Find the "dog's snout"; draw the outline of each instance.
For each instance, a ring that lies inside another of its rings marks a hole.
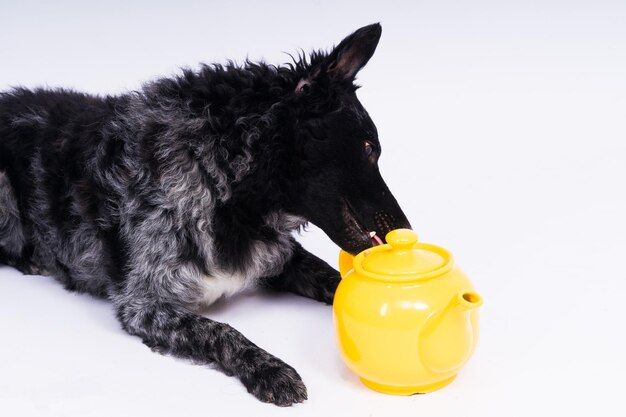
[[[375,220],[376,226],[378,230],[377,231],[381,239],[385,240],[385,236],[391,231],[395,229],[396,220],[394,216],[387,213],[383,211],[379,211],[375,213]]]

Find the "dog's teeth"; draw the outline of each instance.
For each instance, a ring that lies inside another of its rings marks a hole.
[[[373,232],[369,232],[371,238],[374,245],[375,246],[384,244],[383,240],[379,237],[377,235],[375,231],[371,231]]]

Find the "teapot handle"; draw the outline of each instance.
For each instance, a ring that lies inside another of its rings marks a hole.
[[[345,251],[341,250],[339,256],[339,269],[341,277],[344,278],[353,268],[354,256]]]

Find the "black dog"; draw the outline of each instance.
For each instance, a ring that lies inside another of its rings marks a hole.
[[[155,350],[200,363],[212,363],[230,375],[237,376],[253,396],[284,407],[307,399],[306,387],[294,369],[249,341],[234,328],[196,314],[204,306],[250,286],[263,286],[331,303],[340,278],[334,269],[302,248],[290,233],[310,221],[320,227],[342,248],[354,254],[371,246],[371,230],[382,236],[393,229],[410,225],[378,172],[380,147],[375,126],[356,97],[353,80],[375,51],[381,34],[380,24],[363,27],[348,37],[329,53],[317,52],[280,67],[247,62],[243,67],[212,65],[146,84],[140,91],[118,96],[97,97],[64,90],[16,89],[0,94],[0,263],[11,265],[26,273],[49,274],[61,281],[68,289],[111,299],[123,328]]]

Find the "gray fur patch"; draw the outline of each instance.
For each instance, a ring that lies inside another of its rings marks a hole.
[[[29,112],[20,114],[12,117],[11,120],[11,125],[14,127],[36,127],[45,125],[49,116],[47,111],[44,109],[38,109],[32,108]]]
[[[0,249],[1,249],[12,255],[19,255],[25,243],[25,239],[23,230],[20,219],[19,211],[14,193],[8,178],[4,172],[0,171]]]

